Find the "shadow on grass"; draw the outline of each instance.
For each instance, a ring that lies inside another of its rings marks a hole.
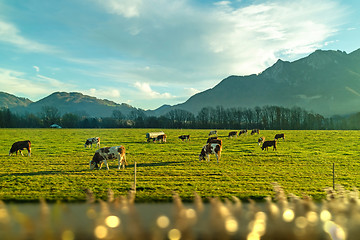
[[[80,170],[78,171],[47,171],[29,172],[21,172],[17,173],[1,174],[0,177],[7,176],[32,176],[49,175],[61,175],[71,173],[75,173],[84,172],[88,170]]]

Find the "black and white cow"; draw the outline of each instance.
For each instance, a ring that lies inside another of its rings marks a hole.
[[[218,136],[217,135],[217,130],[214,130],[209,132],[209,136],[214,135]]]
[[[92,149],[92,145],[95,144],[96,144],[96,147],[100,148],[100,137],[93,137],[95,138],[91,138],[87,139],[84,145],[85,149],[87,147],[91,147]]]
[[[28,140],[24,140],[26,141],[20,141],[13,143],[11,148],[9,152],[9,156],[11,156],[11,154],[16,153],[16,156],[18,151],[19,151],[23,157],[22,149],[27,149],[28,153],[28,156],[31,156],[31,142]]]
[[[209,144],[204,145],[199,155],[199,161],[207,159],[207,161],[210,161],[210,156],[211,154],[215,154],[218,163],[221,156],[222,147],[220,144],[214,143],[207,143]]]
[[[239,131],[239,136],[243,134],[247,134],[247,129],[243,129]]]
[[[266,151],[268,151],[268,147],[274,146],[273,147],[273,151],[276,150],[276,141],[274,140],[270,141],[265,141],[262,146],[262,150],[266,149]]]
[[[96,167],[101,168],[103,164],[104,162],[108,170],[109,170],[109,166],[108,165],[107,160],[118,159],[118,169],[122,168],[121,167],[121,165],[124,169],[126,164],[127,165],[125,153],[125,147],[123,146],[116,146],[112,147],[106,147],[98,149],[95,153],[92,160],[90,160],[89,164],[90,166],[90,170],[92,170]]]
[[[190,135],[182,135],[177,138],[181,139],[183,141],[187,140],[190,141]]]

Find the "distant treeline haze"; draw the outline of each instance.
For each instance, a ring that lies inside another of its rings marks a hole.
[[[28,113],[23,115],[19,115],[12,113],[9,109],[5,108],[0,110],[0,128],[47,128],[54,123],[66,128],[172,128],[217,129],[251,129],[255,128],[264,129],[313,130],[330,129],[360,129],[360,113],[355,114],[345,117],[335,116],[327,118],[319,114],[309,112],[298,107],[288,108],[273,106],[269,106],[250,108],[225,108],[221,106],[213,107],[205,107],[200,110],[197,115],[187,111],[178,109],[172,110],[166,114],[160,117],[148,116],[141,110],[133,110],[127,116],[118,110],[114,110],[111,117],[96,118],[70,113],[66,113],[62,115],[56,107],[48,106],[42,108],[41,112],[37,114]]]

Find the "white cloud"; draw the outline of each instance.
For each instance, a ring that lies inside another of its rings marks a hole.
[[[101,0],[97,0],[98,4],[99,4],[106,9],[109,13],[114,14],[120,15],[125,17],[128,18],[138,17],[140,13],[140,8],[142,4],[142,0],[109,0],[105,1]]]
[[[219,81],[219,76],[224,77],[234,74],[239,75],[246,75],[260,72],[280,58],[291,58],[297,54],[306,54],[324,46],[330,36],[334,35],[345,14],[344,8],[335,1],[321,0],[314,2],[313,0],[287,1],[283,0],[271,1],[246,6],[230,1],[220,1],[210,7],[197,7],[189,1],[178,0],[170,1],[161,0],[153,1],[117,1],[98,1],[111,14],[118,14],[132,18],[127,21],[114,18],[107,28],[113,32],[99,29],[97,34],[107,36],[103,43],[127,55],[145,60],[167,68],[177,69],[181,72],[198,71],[207,71],[207,82],[209,78]],[[194,82],[194,79],[185,79],[181,80]],[[137,9],[132,12],[125,9]],[[205,79],[196,79],[196,81],[205,81]]]
[[[45,77],[47,76],[38,75],[35,77],[28,77],[25,73],[8,69],[0,68],[0,84],[2,87],[2,91],[12,93],[20,96],[24,95],[28,97],[33,100],[38,100],[38,99],[48,95],[52,92],[59,91],[71,91],[74,87],[73,85],[66,83],[60,81],[53,78]]]
[[[37,73],[38,71],[39,73],[40,69],[38,66],[33,66],[33,67]]]
[[[152,90],[149,84],[147,83],[136,82],[134,85],[134,87],[141,91],[141,93],[145,94],[145,97],[148,97],[154,99],[158,98],[167,99],[173,98],[173,96],[169,93],[162,93],[162,94]]]
[[[56,52],[54,48],[44,44],[39,43],[35,41],[30,40],[24,37],[20,34],[20,32],[16,26],[11,23],[5,22],[0,19],[0,42],[4,42],[12,45],[27,51],[34,52],[44,52],[51,53]]]
[[[92,96],[95,96],[101,99],[105,99],[112,100],[116,102],[119,102],[120,95],[120,91],[116,89],[110,88],[106,88],[106,87],[104,88],[97,88],[99,89],[92,88],[88,90],[82,91],[84,94]]]
[[[184,88],[184,89],[188,96],[190,96],[195,95],[195,94],[200,92],[200,91],[194,88]]]

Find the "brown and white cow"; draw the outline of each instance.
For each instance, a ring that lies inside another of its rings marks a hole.
[[[228,136],[229,138],[234,136],[237,137],[237,131],[232,131],[230,132],[229,132]]]
[[[281,134],[277,134],[275,135],[274,140],[277,140],[281,138],[284,140],[285,140],[285,134],[283,133]]]
[[[211,154],[215,154],[218,163],[221,156],[222,146],[222,145],[215,143],[209,143],[205,145],[204,145],[199,155],[199,161],[207,159],[207,161],[210,161],[210,156]]]
[[[16,156],[18,151],[19,151],[23,157],[22,149],[27,149],[28,153],[28,156],[31,156],[31,142],[28,140],[24,140],[26,141],[20,141],[13,143],[11,148],[9,152],[9,156],[11,156],[11,154],[16,153]]]
[[[167,135],[166,134],[162,134],[162,135],[157,136],[155,140],[161,142],[166,142]]]
[[[243,134],[247,134],[247,129],[243,129],[239,131],[239,136]]]
[[[273,151],[276,150],[276,141],[274,140],[270,141],[265,141],[262,146],[262,150],[266,149],[268,152],[268,147],[274,146],[273,147]]]
[[[214,135],[218,136],[217,135],[217,130],[212,130],[214,131],[210,131],[209,136]]]
[[[251,131],[251,135],[254,135],[255,133],[259,134],[260,132],[260,130],[258,129],[254,129]]]
[[[177,138],[181,139],[183,141],[187,140],[190,141],[190,135],[182,135]]]
[[[101,148],[97,150],[96,151],[92,159],[89,163],[90,169],[92,171],[95,167],[99,167],[100,170],[102,166],[104,162],[108,170],[109,170],[109,166],[108,165],[107,160],[118,159],[118,169],[122,168],[121,167],[121,165],[124,169],[126,164],[127,165],[125,153],[125,147],[123,146],[116,146],[112,147],[107,147]]]
[[[100,139],[99,137],[96,137],[92,138],[88,138],[85,143],[84,145],[85,149],[87,147],[91,147],[92,149],[92,144],[96,144],[96,147],[100,148]]]
[[[264,143],[265,139],[265,137],[260,137],[258,140],[258,145],[260,146],[261,143]]]

